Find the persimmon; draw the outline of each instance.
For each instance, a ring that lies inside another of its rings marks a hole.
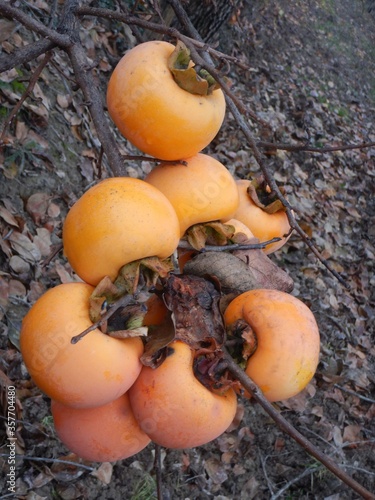
[[[221,127],[225,113],[225,98],[220,88],[207,95],[198,95],[183,89],[176,82],[168,65],[168,60],[175,48],[172,44],[162,41],[150,41],[138,45],[126,53],[116,66],[110,78],[107,91],[107,103],[110,116],[122,134],[126,138],[141,151],[157,158],[165,160],[176,160],[194,155],[206,147],[213,139]]]
[[[37,300],[23,319],[20,335],[20,347],[24,362],[32,379],[39,388],[51,398],[72,407],[92,407],[105,404],[126,392],[136,379],[142,368],[140,357],[143,353],[143,342],[138,338],[118,339],[110,337],[96,328],[75,344],[70,343],[72,338],[92,326],[89,316],[89,298],[94,288],[88,284],[75,282],[58,285],[48,290]]]
[[[247,192],[249,185],[252,184],[250,180],[241,179],[236,181],[239,195],[239,204],[237,210],[233,213],[232,217],[238,220],[247,226],[256,238],[262,242],[270,240],[274,238],[281,238],[281,240],[270,244],[265,247],[264,252],[268,254],[272,253],[281,248],[286,242],[289,237],[285,236],[290,233],[290,225],[286,213],[281,210],[271,214],[256,205]],[[221,219],[225,222],[227,218]]]
[[[268,289],[256,289],[244,293],[236,297],[228,306],[224,314],[224,319],[227,326],[232,330],[238,320],[243,320],[253,330],[257,343],[257,348],[247,361],[246,372],[262,390],[266,398],[272,402],[290,398],[304,389],[314,375],[319,361],[320,341],[318,326],[311,310],[301,301],[295,297],[281,291]]]
[[[212,392],[195,378],[193,370],[194,353],[187,344],[180,341],[173,341],[169,347],[170,353],[160,366],[154,369],[145,365],[136,381],[129,391],[129,397],[134,414],[142,429],[156,443],[162,446],[179,449],[199,446],[213,440],[224,432],[232,422],[236,412],[237,400],[234,390],[230,388],[222,394]]]
[[[169,200],[177,213],[180,225],[180,235],[184,234],[187,228],[196,223],[206,222],[231,216],[238,208],[239,198],[236,182],[226,167],[216,159],[206,154],[198,153],[197,155],[184,159],[185,165],[180,163],[162,163],[157,166],[145,177],[145,181],[151,184],[161,191]]]
[[[169,313],[169,311],[160,295],[153,293],[147,301],[146,303],[147,311],[143,319],[143,325],[146,326],[158,325],[162,324],[166,317]]]
[[[142,180],[128,177],[117,177],[103,180],[85,192],[71,208],[66,217],[63,228],[63,238],[64,252],[72,267],[82,280],[94,286],[105,276],[115,279],[121,267],[130,262],[150,256],[157,256],[163,259],[169,257],[177,247],[180,235],[177,216],[169,200],[158,189]]]
[[[71,451],[80,457],[86,460],[100,462],[111,462],[128,458],[143,450],[149,444],[150,439],[141,429],[133,414],[130,404],[128,395],[126,393],[118,398],[102,406],[91,408],[73,408],[53,400],[51,402],[51,409],[56,433],[63,444]]]

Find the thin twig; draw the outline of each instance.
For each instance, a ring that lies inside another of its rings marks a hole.
[[[375,500],[375,495],[369,491],[342,470],[337,463],[317,448],[280,414],[274,407],[265,397],[260,389],[255,383],[236,363],[227,351],[223,348],[224,354],[224,358],[227,362],[229,371],[242,385],[282,430],[295,440],[306,451],[321,463],[337,477],[346,484],[354,491],[367,500]]]
[[[50,29],[40,22],[32,18],[28,15],[4,0],[0,0],[0,13],[6,18],[20,22],[22,25],[38,34],[44,36],[48,40],[63,48],[67,48],[74,43],[71,39],[69,35],[62,34],[53,29]]]
[[[84,6],[76,8],[75,13],[80,16],[90,16],[120,21],[130,26],[137,26],[146,29],[155,33],[166,35],[172,38],[178,38],[183,41],[187,41],[193,44],[197,48],[207,52],[218,59],[225,60],[232,62],[242,69],[248,69],[248,66],[237,58],[226,54],[217,50],[206,43],[197,39],[189,37],[178,32],[175,28],[152,22],[134,16],[126,13],[103,8],[96,8]]]
[[[219,84],[225,94],[227,105],[238,125],[245,137],[264,176],[267,183],[284,206],[291,228],[298,233],[309,248],[323,265],[341,284],[347,288],[349,287],[345,280],[322,256],[312,241],[296,221],[292,207],[279,188],[274,178],[259,149],[246,120],[243,115],[243,106],[238,106],[239,100],[233,98],[233,94],[228,87],[226,83],[214,66],[211,58],[208,53],[203,53],[201,57],[191,45],[189,47],[191,51],[194,61],[207,71]],[[199,40],[203,41],[187,16],[182,14],[184,11],[178,0],[169,0],[178,15],[180,20],[184,25],[189,34]]]
[[[281,144],[269,142],[258,141],[256,146],[263,148],[267,150],[283,150],[293,152],[310,152],[322,154],[326,153],[330,153],[338,151],[350,150],[363,149],[367,149],[375,146],[375,142],[367,142],[361,144],[336,146],[324,147],[322,148],[303,145]]]
[[[71,338],[71,344],[75,344],[78,342],[88,334],[98,328],[110,318],[119,308],[124,307],[130,304],[134,299],[134,295],[128,294],[121,297],[115,302],[111,306],[105,314],[103,314],[101,318],[96,322],[79,334]]]
[[[56,45],[55,43],[47,39],[41,39],[36,42],[16,50],[10,54],[0,54],[0,73],[7,71],[14,68],[18,66],[29,62],[36,59],[41,55],[53,49]]]
[[[58,463],[76,466],[80,468],[82,468],[91,472],[95,470],[95,468],[90,466],[72,461],[51,458],[41,457],[37,457],[25,455],[21,455],[17,454],[15,456],[16,460],[18,458],[25,460],[33,461],[37,461],[51,463]],[[0,454],[1,457],[7,457],[10,455],[6,454]]]
[[[0,146],[3,144],[5,135],[8,128],[13,119],[17,114],[21,107],[24,102],[33,90],[43,70],[48,63],[52,56],[52,52],[47,52],[42,60],[34,72],[31,77],[28,85],[26,89],[23,93],[20,99],[14,107],[9,115],[6,119],[4,125],[3,130],[0,137]]]
[[[161,446],[157,444],[154,445],[155,455],[154,464],[154,468],[156,475],[157,497],[158,500],[163,500],[162,481],[162,472],[161,451]]]
[[[356,392],[346,388],[337,384],[334,384],[334,388],[335,387],[341,390],[362,400],[372,404],[375,404],[375,400],[361,395]]]
[[[72,46],[67,51],[71,61],[75,76],[77,82],[83,92],[86,104],[89,110],[94,123],[97,134],[108,160],[109,165],[112,171],[115,176],[121,176],[126,174],[123,160],[117,144],[109,126],[108,119],[105,114],[101,95],[92,73],[90,69],[85,51],[80,43],[77,43]]]
[[[282,487],[277,493],[273,494],[270,500],[276,500],[282,496],[290,487],[297,483],[305,477],[313,474],[316,472],[318,472],[323,469],[323,466],[319,466],[317,467],[311,467],[306,469],[300,474],[291,480]]]
[[[276,237],[266,241],[265,242],[249,244],[240,244],[218,245],[207,245],[202,249],[196,251],[203,253],[207,251],[227,251],[240,250],[259,249],[263,249],[269,244],[277,242],[281,240],[281,238]],[[196,249],[185,240],[180,240],[178,247],[179,248],[187,249],[192,250],[196,250]]]

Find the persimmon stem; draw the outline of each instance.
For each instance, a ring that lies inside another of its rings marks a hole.
[[[71,338],[71,344],[75,344],[78,342],[88,334],[98,328],[104,323],[120,308],[130,304],[134,300],[136,296],[128,294],[123,296],[113,304],[110,308],[99,320],[83,331],[79,334]]]
[[[369,491],[347,474],[329,457],[318,449],[291,424],[283,417],[265,397],[259,387],[255,383],[236,363],[232,357],[225,348],[222,348],[229,372],[233,375],[251,395],[254,399],[266,412],[285,433],[286,433],[329,470],[337,477],[363,498],[367,500],[375,500],[375,495]]]

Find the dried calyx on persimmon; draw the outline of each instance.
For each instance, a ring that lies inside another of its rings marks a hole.
[[[268,241],[278,237],[281,240],[268,244],[263,251],[267,254],[272,253],[281,248],[286,242],[291,234],[291,229],[285,209],[281,201],[274,197],[270,189],[264,181],[256,179],[252,180],[241,179],[236,181],[239,195],[239,204],[238,208],[232,217],[242,222],[250,229],[254,236],[262,242]],[[227,221],[228,217],[221,220]]]

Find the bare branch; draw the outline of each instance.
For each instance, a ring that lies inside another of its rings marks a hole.
[[[341,284],[347,288],[349,288],[343,277],[336,271],[332,267],[327,260],[323,259],[320,253],[308,236],[299,225],[295,218],[292,207],[280,190],[263,156],[258,147],[255,139],[244,116],[242,102],[239,106],[239,100],[235,98],[224,80],[214,66],[211,58],[209,54],[203,53],[201,57],[190,43],[189,47],[191,51],[194,61],[204,68],[220,85],[225,94],[227,105],[248,143],[261,170],[268,185],[285,207],[288,218],[291,228],[296,230],[303,240],[318,259],[329,272],[336,277]],[[199,34],[195,29],[190,20],[187,16],[183,14],[184,10],[178,0],[170,0],[171,3],[177,14],[191,36],[195,36],[198,40],[202,41]]]
[[[281,144],[276,143],[259,141],[256,146],[263,148],[268,151],[283,150],[293,152],[310,152],[323,154],[326,153],[330,153],[338,151],[364,149],[375,147],[375,142],[369,142],[360,144],[352,145],[351,144],[339,146],[324,147],[322,148],[305,145]]]
[[[104,323],[120,308],[130,304],[134,299],[134,295],[124,295],[113,304],[108,310],[100,319],[100,320],[94,323],[89,327],[79,334],[72,337],[70,343],[75,344],[92,331],[98,328]]]
[[[54,30],[47,27],[38,21],[32,18],[17,8],[13,7],[8,3],[3,0],[0,0],[0,14],[9,19],[18,21],[24,26],[33,31],[47,38],[49,42],[53,42],[57,45],[63,48],[67,48],[72,45],[72,41],[70,37],[64,34],[61,34]]]
[[[228,369],[232,375],[236,378],[251,395],[255,400],[275,422],[280,428],[297,442],[306,451],[321,463],[337,477],[350,487],[354,491],[367,500],[375,500],[375,495],[366,489],[355,480],[344,472],[336,463],[336,462],[322,452],[317,448],[287,421],[264,396],[261,390],[255,383],[235,362],[227,351],[223,348],[225,360],[228,362]]]
[[[120,21],[130,26],[137,26],[159,34],[166,35],[172,38],[177,38],[185,42],[189,42],[199,49],[201,49],[219,59],[232,62],[243,69],[249,69],[246,65],[236,57],[231,56],[219,51],[205,43],[194,38],[188,37],[182,34],[174,28],[167,26],[147,21],[125,13],[102,8],[96,8],[83,6],[76,9],[75,14],[81,16],[90,16],[115,20]]]
[[[269,240],[260,243],[244,244],[236,244],[220,245],[222,246],[216,245],[207,245],[202,249],[196,251],[202,253],[210,251],[223,251],[243,250],[258,249],[263,249],[269,244],[277,242],[281,240],[281,238],[276,237]],[[189,244],[186,240],[181,240],[179,243],[178,248],[189,249],[193,250],[195,248]]]
[[[41,55],[47,52],[56,47],[55,43],[47,39],[41,39],[34,43],[21,48],[10,54],[0,54],[0,73],[4,72],[38,58]]]
[[[119,176],[126,175],[123,160],[116,142],[109,125],[108,119],[105,113],[101,94],[93,77],[86,54],[81,44],[75,43],[67,51],[71,61],[76,80],[84,95],[86,103],[90,111],[98,136],[108,160],[111,170],[115,176]]]
[[[39,77],[45,67],[48,63],[52,56],[52,52],[46,52],[45,56],[41,62],[38,66],[30,79],[28,86],[24,92],[20,99],[14,107],[9,115],[5,121],[4,127],[0,137],[0,146],[3,144],[4,138],[7,130],[11,122],[21,108],[23,103],[32,92]]]

